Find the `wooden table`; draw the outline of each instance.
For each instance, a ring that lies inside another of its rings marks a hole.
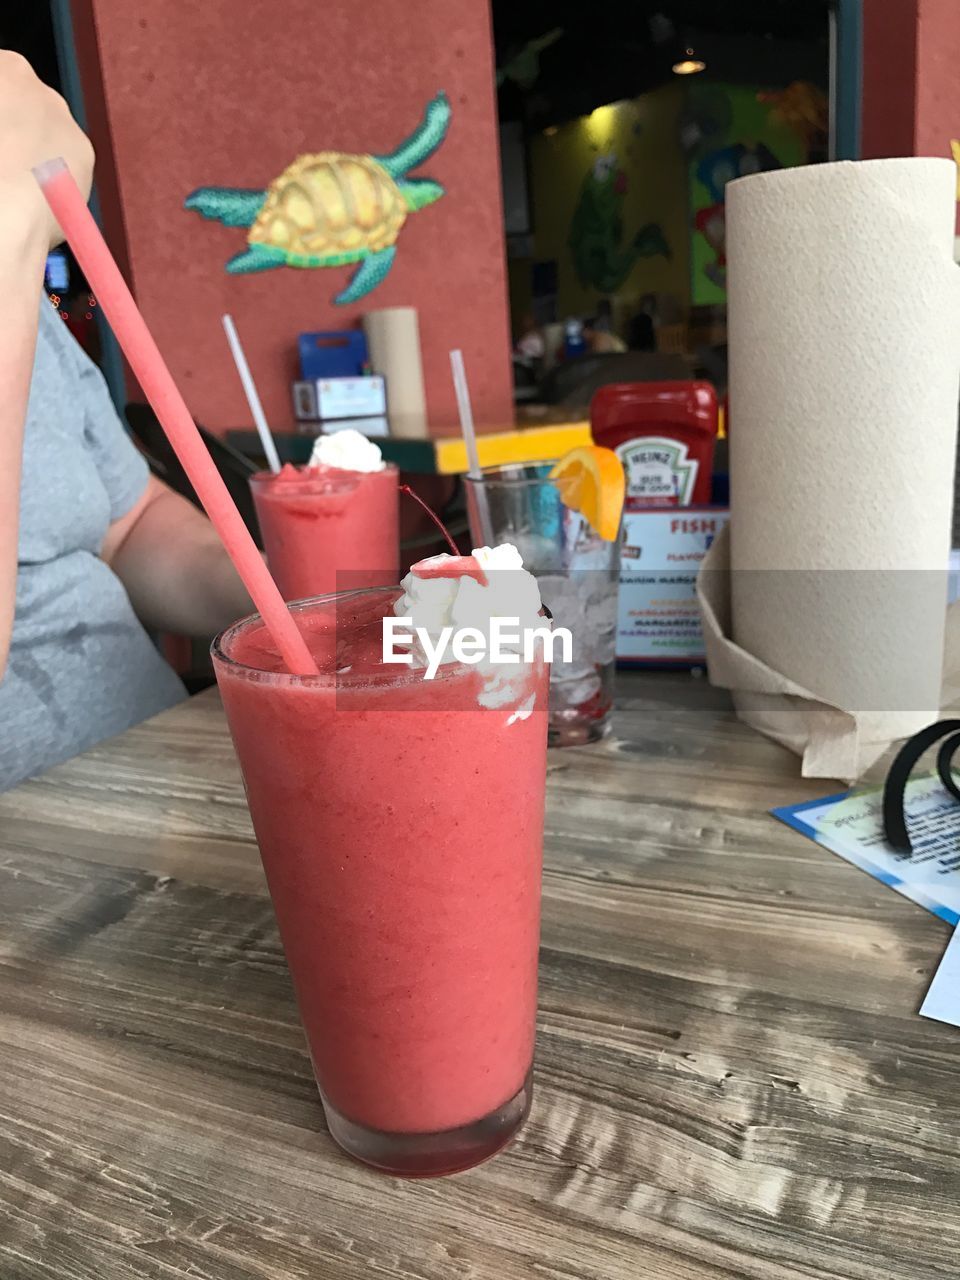
[[[622,680],[615,740],[550,756],[537,1099],[516,1146],[486,1166],[452,1179],[416,1184],[377,1176],[340,1155],[326,1135],[237,775],[216,696],[209,693],[0,798],[0,1277],[4,1280],[340,1280],[699,1280],[704,1277],[937,1278],[960,1271],[960,1032],[914,1015],[948,935],[944,924],[767,816],[770,806],[825,794],[831,786],[799,780],[797,760],[736,722],[723,695],[690,678],[641,676]]]

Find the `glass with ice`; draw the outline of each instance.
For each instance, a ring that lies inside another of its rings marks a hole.
[[[557,747],[599,740],[609,731],[612,706],[620,556],[619,510],[613,523],[612,536],[602,537],[584,513],[565,503],[561,484],[550,478],[554,463],[487,468],[479,477],[465,477],[469,517],[474,541],[480,542],[486,529],[496,542],[513,542],[523,558],[524,567],[536,576],[544,605],[550,610],[556,628],[568,628],[572,637],[572,656],[566,662],[555,652],[550,675],[549,744]]]

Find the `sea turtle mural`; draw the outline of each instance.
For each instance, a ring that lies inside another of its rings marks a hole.
[[[659,223],[645,224],[625,245],[621,204],[627,189],[627,175],[617,167],[616,154],[610,153],[598,157],[585,177],[571,222],[569,244],[578,278],[584,287],[591,287],[604,294],[616,292],[624,284],[637,262],[642,258],[661,254],[669,258],[670,251]]]
[[[232,274],[245,274],[285,266],[309,268],[359,264],[346,288],[333,299],[336,304],[351,304],[371,291],[387,276],[396,255],[395,242],[408,214],[435,202],[446,193],[442,185],[427,178],[407,176],[438,149],[446,135],[452,113],[446,94],[441,93],[429,103],[419,127],[388,156],[352,155],[331,151],[298,156],[265,190],[207,186],[196,189],[185,199],[185,207],[229,227],[248,227],[247,247],[228,261],[225,269]]]

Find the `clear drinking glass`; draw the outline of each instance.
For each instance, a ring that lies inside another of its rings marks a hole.
[[[484,680],[476,667],[449,663],[429,682],[410,667],[382,663],[382,621],[403,589],[394,587],[343,593],[295,604],[291,609],[319,666],[317,677],[287,674],[258,615],[234,624],[213,643],[214,666],[330,1132],[343,1149],[367,1164],[405,1176],[434,1176],[470,1167],[500,1150],[521,1127],[530,1105],[535,1028],[546,743],[547,677],[542,660],[517,668],[513,700],[528,710],[480,701]]]
[[[609,731],[612,710],[620,559],[620,537],[611,543],[600,538],[583,516],[563,504],[557,486],[548,478],[552,463],[485,469],[480,478],[465,477],[469,519],[474,545],[482,545],[485,523],[495,542],[509,541],[518,547],[526,568],[537,577],[543,601],[553,616],[554,626],[568,628],[574,641],[571,660],[563,661],[556,649],[550,675],[549,744],[557,747],[599,740]]]

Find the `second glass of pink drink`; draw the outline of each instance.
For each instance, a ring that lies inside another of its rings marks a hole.
[[[269,567],[285,600],[291,601],[334,592],[339,589],[395,584],[398,574],[398,474],[396,468],[383,462],[379,448],[353,429],[318,438],[310,463],[299,469],[288,464],[277,474],[262,471],[251,477],[251,487]]]
[[[408,598],[394,588],[353,592],[298,604],[293,612],[321,669],[315,678],[288,675],[257,615],[233,626],[214,645],[215,668],[331,1134],[352,1156],[384,1170],[410,1176],[439,1175],[470,1167],[500,1150],[520,1128],[529,1107],[535,1027],[547,717],[547,669],[540,659],[512,668],[508,678],[491,685],[478,667],[449,662],[429,681],[418,670],[382,662],[382,619]]]

